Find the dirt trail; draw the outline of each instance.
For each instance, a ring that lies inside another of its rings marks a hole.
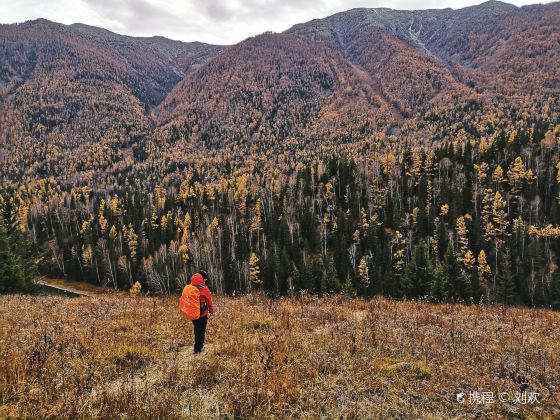
[[[96,286],[90,283],[85,282],[71,281],[64,279],[53,279],[42,276],[35,279],[36,284],[42,287],[48,291],[58,292],[61,294],[66,294],[76,296],[92,297],[109,293],[116,293],[116,290],[105,287]]]
[[[48,281],[42,280],[37,280],[36,283],[40,286],[47,292],[53,292],[57,294],[64,294],[73,296],[86,297],[93,297],[94,294],[63,285],[52,283]]]
[[[176,364],[180,364],[192,361],[202,360],[206,357],[215,353],[217,349],[214,344],[206,344],[203,353],[194,355],[192,345],[179,345],[176,349],[170,351],[169,357],[157,362],[153,362],[142,368],[126,373],[126,372],[116,378],[112,381],[104,385],[104,391],[112,394],[116,394],[121,391],[129,389],[140,391],[147,391],[157,389],[159,383],[165,380],[164,373],[169,371],[169,366]],[[101,390],[95,390],[94,393],[99,393]]]

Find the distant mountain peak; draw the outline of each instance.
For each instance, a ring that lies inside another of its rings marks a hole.
[[[36,18],[38,19],[34,19],[23,22],[18,24],[19,26],[28,27],[48,26],[57,27],[61,27],[65,25],[43,18]]]
[[[497,0],[489,0],[487,1],[476,5],[465,7],[466,8],[457,9],[458,11],[471,10],[481,10],[497,12],[509,12],[514,11],[519,9],[519,7],[515,5]]]
[[[37,24],[52,23],[56,23],[45,18],[36,18],[38,19],[33,19],[23,22],[24,24],[28,24],[32,25]]]

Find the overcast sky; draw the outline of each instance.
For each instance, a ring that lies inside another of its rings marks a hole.
[[[480,3],[482,0],[281,0],[84,0],[0,0],[0,23],[21,22],[42,17],[50,20],[67,24],[78,22],[102,27],[118,33],[139,36],[163,35],[169,38],[187,41],[200,41],[219,44],[233,44],[253,35],[268,31],[282,32],[295,24],[326,16],[356,7],[388,7],[396,9],[459,8]],[[520,5],[538,2],[529,0],[511,0],[510,3]]]

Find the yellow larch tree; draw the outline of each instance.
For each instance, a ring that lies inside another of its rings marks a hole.
[[[520,193],[523,180],[525,180],[527,175],[524,164],[521,157],[517,156],[508,171],[508,175],[509,183],[511,187],[511,191],[514,196]]]
[[[363,257],[362,257],[358,266],[358,276],[361,282],[364,287],[364,289],[367,289],[370,283],[369,274],[368,260],[365,256]]]
[[[488,290],[489,292],[488,283],[489,279],[492,272],[488,263],[486,254],[484,250],[480,250],[477,260],[477,271],[479,284],[481,288],[484,292],[488,299]]]
[[[463,265],[466,271],[470,271],[474,265],[475,259],[472,253],[469,248],[469,242],[468,237],[469,231],[467,225],[467,221],[471,221],[471,217],[468,213],[464,216],[461,216],[457,219],[456,224],[457,241],[459,250],[459,260]]]
[[[486,222],[484,225],[484,236],[487,241],[492,241],[494,245],[495,261],[494,281],[493,288],[495,288],[496,278],[498,270],[497,268],[498,264],[498,252],[506,237],[509,236],[508,230],[509,224],[507,220],[506,203],[499,191],[497,191],[494,196],[491,213],[488,217]]]
[[[124,226],[123,228],[123,232],[130,252],[130,256],[133,261],[137,260],[136,259],[138,243],[138,236],[135,232],[132,224],[129,224],[128,227]]]
[[[190,258],[189,253],[190,247],[189,242],[190,244],[190,232],[191,218],[190,213],[187,212],[182,222],[180,222],[180,229],[181,233],[180,244],[178,251],[179,255],[181,255],[182,259],[186,264]]]
[[[111,199],[109,203],[109,208],[112,216],[120,216],[122,213],[122,206],[119,197],[115,194]]]
[[[260,274],[259,259],[256,254],[257,253],[252,252],[250,256],[249,263],[249,278],[251,282],[254,286],[258,286],[262,284],[262,279],[261,281]]]
[[[102,234],[106,231],[108,223],[107,219],[105,217],[105,201],[106,200],[102,199],[100,201],[98,215],[99,226]]]
[[[505,182],[504,173],[503,169],[499,164],[494,171],[492,175],[492,180],[496,185],[498,188]]]

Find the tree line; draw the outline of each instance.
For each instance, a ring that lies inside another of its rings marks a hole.
[[[361,158],[330,158],[267,175],[256,170],[234,169],[226,180],[206,184],[201,173],[187,172],[180,183],[157,187],[146,192],[123,187],[110,193],[92,191],[88,186],[65,188],[52,178],[3,191],[2,207],[18,221],[18,238],[27,235],[40,273],[128,289],[137,281],[150,292],[171,293],[179,289],[193,271],[203,268],[209,272],[211,286],[220,293],[238,294],[260,289],[277,296],[304,290],[319,294],[343,292],[367,297],[378,294],[399,298],[470,302],[493,302],[560,308],[560,208],[560,127],[535,126],[501,133],[477,141],[447,142],[431,150],[404,146],[400,154],[382,154],[374,149]]]

